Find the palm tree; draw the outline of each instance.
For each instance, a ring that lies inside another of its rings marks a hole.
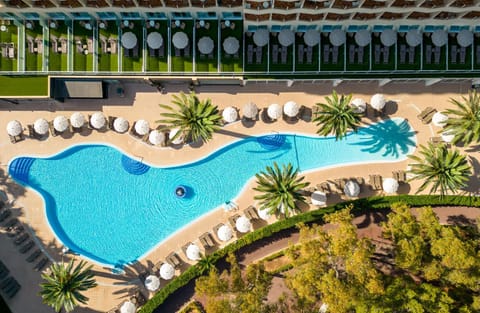
[[[300,192],[300,190],[308,186],[309,182],[302,182],[304,177],[298,177],[298,169],[294,170],[292,164],[289,163],[288,166],[283,165],[281,170],[275,161],[273,168],[269,166],[266,167],[266,171],[256,174],[257,182],[257,187],[253,188],[256,191],[260,192],[261,194],[254,197],[255,199],[260,200],[260,210],[269,209],[269,213],[278,215],[283,214],[287,217],[291,215],[294,212],[299,211],[298,202],[305,203],[305,199]]]
[[[447,149],[449,148],[445,145],[436,146],[431,143],[426,147],[421,144],[419,152],[421,156],[408,156],[418,163],[410,164],[411,168],[410,172],[414,175],[412,179],[424,180],[417,193],[421,192],[431,185],[430,190],[430,195],[438,191],[442,197],[449,192],[454,193],[465,186],[472,172],[471,167],[465,156],[460,154],[458,150]]]
[[[317,112],[316,112],[313,120],[318,126],[317,134],[325,136],[332,134],[334,134],[337,140],[344,138],[349,130],[350,129],[356,131],[359,126],[361,119],[361,113],[356,113],[354,109],[350,104],[352,95],[338,95],[335,90],[332,93],[331,97],[325,97],[326,103],[317,103]]]
[[[80,261],[76,266],[73,259],[69,263],[53,263],[50,268],[50,273],[42,274],[42,277],[45,281],[40,284],[41,289],[40,293],[44,303],[54,308],[55,312],[60,312],[63,308],[68,312],[72,311],[79,303],[86,304],[89,299],[81,293],[93,287],[98,286],[91,271],[92,266],[84,267],[88,264],[84,261]]]
[[[463,142],[466,146],[474,142],[478,142],[480,138],[480,96],[475,90],[469,92],[468,98],[462,97],[462,102],[451,98],[450,101],[455,107],[445,111],[449,118],[444,129],[447,132],[454,134],[454,139],[452,140],[452,144],[456,144],[459,142]]]
[[[212,104],[210,99],[201,101],[193,92],[187,95],[182,92],[178,95],[174,95],[172,103],[176,106],[175,107],[160,104],[160,106],[168,111],[160,115],[166,119],[157,120],[157,123],[164,123],[171,127],[177,127],[181,130],[172,139],[182,136],[188,140],[196,141],[200,139],[205,142],[212,138],[213,133],[220,128],[221,122],[221,117],[219,114],[218,108]]]

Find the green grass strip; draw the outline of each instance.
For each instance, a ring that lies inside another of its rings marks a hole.
[[[14,97],[19,96],[48,96],[48,76],[0,76],[0,86],[2,86],[0,89],[0,96]]]

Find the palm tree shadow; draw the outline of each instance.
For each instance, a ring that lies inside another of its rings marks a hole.
[[[8,175],[7,170],[0,168],[0,185],[4,186],[4,191],[9,194],[13,196],[13,198],[17,198],[24,195],[26,190],[22,185],[18,184]]]
[[[473,173],[469,176],[469,180],[467,182],[467,187],[464,188],[464,191],[472,193],[474,193],[478,192],[478,187],[480,184],[480,163],[476,158],[470,157],[470,161],[472,168]]]
[[[386,121],[370,125],[369,127],[361,128],[358,132],[359,141],[351,144],[365,146],[361,151],[373,153],[376,153],[383,150],[382,156],[391,156],[396,157],[400,156],[400,151],[403,155],[409,152],[410,148],[416,146],[415,136],[416,132],[410,127],[407,120],[402,121],[399,125],[392,120],[386,120]]]

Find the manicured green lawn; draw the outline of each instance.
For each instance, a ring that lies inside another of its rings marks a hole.
[[[0,88],[0,96],[48,96],[48,76],[0,76],[0,85],[3,88]]]
[[[54,51],[53,47],[54,45],[54,40],[58,41],[57,42],[57,46],[59,47],[61,46],[60,39],[68,39],[68,28],[71,25],[67,25],[66,21],[61,20],[57,20],[57,28],[49,28],[50,37],[49,48],[49,63],[48,67],[49,71],[68,71],[68,59],[69,47],[67,42],[67,53],[59,53],[58,51]]]
[[[34,22],[32,29],[25,28],[25,71],[42,71],[43,67],[44,49],[45,47],[44,42],[42,50],[36,53],[29,50],[28,45],[28,41],[31,40],[35,48],[36,45],[34,40],[38,39],[43,40],[43,28],[38,22]]]
[[[423,70],[445,70],[446,68],[446,49],[447,45],[442,46],[440,49],[440,54],[439,63],[435,62],[435,58],[434,55],[433,50],[436,46],[432,44],[431,36],[426,36],[424,33],[423,38],[423,44],[421,45],[423,48]],[[432,47],[432,51],[430,63],[428,61],[427,63],[426,46],[429,45]]]
[[[163,45],[158,49],[163,51],[163,57],[159,57],[159,51],[155,51],[156,55],[151,57],[149,51],[147,53],[147,71],[156,72],[168,72],[168,20],[157,20],[154,22],[158,23],[158,29],[155,27],[151,27],[147,28],[147,35],[153,32],[157,32],[160,33],[163,39]],[[148,50],[148,44],[147,47]]]
[[[356,44],[355,37],[354,38],[355,33],[347,33],[346,52],[346,71],[364,71],[369,70],[370,62],[370,44],[364,47],[360,47]],[[353,62],[351,62],[349,52],[351,48],[350,47],[357,50],[354,55]],[[360,50],[363,49],[363,58],[359,61],[358,54],[359,56],[358,50]]]
[[[195,70],[198,72],[218,72],[218,33],[219,25],[217,20],[206,20],[205,22],[210,25],[208,29],[204,27],[195,28],[196,30],[196,43],[204,36],[209,37],[214,41],[213,58],[211,58],[206,55],[202,55],[198,49],[198,45],[195,43],[196,62],[196,66]]]
[[[73,65],[74,71],[93,71],[93,51],[90,50],[87,43],[90,41],[91,43],[91,48],[93,48],[93,22],[91,21],[73,21],[73,30],[74,38],[73,43],[71,47],[73,51]],[[84,27],[85,23],[90,23],[92,29],[88,30]],[[87,45],[87,49],[83,49],[84,45]],[[85,54],[84,51],[88,51],[88,54]]]
[[[460,47],[457,43],[457,42],[456,38],[450,38],[448,45],[447,45],[449,53],[448,62],[448,69],[455,70],[468,70],[472,69],[472,46],[466,47],[465,50],[465,58],[463,64],[460,60]],[[455,46],[457,47],[457,51],[456,62],[452,62],[452,55],[450,54],[452,50],[451,46]]]
[[[133,56],[133,52],[131,50],[129,58],[124,56],[124,49],[125,48],[121,47],[122,51],[122,72],[143,72],[143,40],[144,42],[143,33],[143,20],[132,20],[131,22],[134,24],[133,29],[126,27],[122,29],[122,34],[127,32],[131,32],[135,34],[137,38],[137,47],[134,49],[138,49],[138,56]],[[121,46],[121,42],[119,42],[119,46]]]
[[[251,72],[266,72],[268,69],[268,44],[262,47],[261,46],[262,52],[261,62],[259,63],[256,62],[256,52],[254,51],[252,61],[253,62],[249,64],[247,56],[247,50],[249,45],[253,45],[253,49],[257,49],[258,48],[255,44],[253,40],[253,33],[250,34],[252,35],[246,35],[245,38],[245,65],[244,67],[246,72],[250,71]]]
[[[184,52],[185,51],[181,50],[180,56],[175,56],[175,49],[172,40],[171,57],[171,72],[192,72],[193,70],[193,29],[194,25],[193,24],[193,20],[182,20],[183,23],[185,23],[185,28],[181,29],[180,27],[176,27],[172,29],[171,33],[172,37],[170,39],[171,41],[175,33],[182,31],[186,33],[189,39],[189,44],[186,49],[189,49],[190,56],[184,56]]]
[[[296,36],[295,47],[296,58],[295,61],[295,71],[304,72],[308,71],[315,72],[319,71],[319,59],[320,55],[319,50],[320,45],[318,44],[312,47],[312,60],[310,64],[307,62],[306,51],[308,47],[305,43],[303,37],[303,33],[302,36]],[[303,44],[304,48],[304,53],[303,62],[299,63],[298,50],[298,46]]]
[[[404,32],[404,35],[399,35],[397,41],[397,69],[400,70],[420,70],[421,62],[420,63],[421,56],[420,49],[422,49],[422,45],[420,45],[414,48],[414,56],[413,63],[410,64],[409,59],[409,46],[406,41],[406,35]],[[406,54],[405,61],[402,65],[401,60],[401,48],[403,44],[406,48],[407,53]]]
[[[10,25],[6,25],[7,28],[6,31],[0,31],[0,43],[8,43],[6,44],[12,43],[14,44],[15,54],[15,58],[8,58],[0,57],[0,71],[17,71],[18,67],[18,29],[12,22]]]
[[[324,33],[326,34],[322,34],[321,41],[321,46],[320,55],[321,53],[320,70],[323,71],[344,71],[344,54],[345,44],[338,47],[338,56],[335,64],[333,60],[333,52],[331,52],[335,49],[330,42],[329,37],[329,33]],[[325,45],[328,45],[330,49],[328,62],[326,62],[323,54]]]
[[[121,44],[119,41],[119,31],[117,23],[113,20],[106,21],[105,29],[99,28],[99,39],[104,39],[107,43],[109,39],[115,39],[117,48],[115,53],[111,53],[102,51],[101,40],[97,40],[98,62],[98,71],[105,72],[118,72],[119,70],[118,63],[119,65],[119,49],[121,49]]]
[[[395,45],[393,45],[389,47],[385,47],[381,42],[380,36],[376,36],[374,35],[372,36],[372,40],[371,47],[372,45],[371,54],[371,58],[372,70],[382,70],[387,71],[394,70],[395,68],[395,57],[396,59],[395,51],[396,53]],[[383,51],[380,55],[380,58],[378,63],[376,63],[375,58],[375,52],[374,50],[376,45],[380,45],[381,50],[382,49],[388,49],[388,61],[386,64],[384,61],[384,55]]]
[[[220,32],[221,34],[221,38],[220,42],[221,48],[221,59],[220,70],[223,72],[243,72],[243,53],[244,49],[243,44],[243,22],[241,21],[234,20],[233,23],[235,23],[235,27],[233,30],[229,27],[221,28]],[[238,39],[240,46],[238,52],[238,56],[230,55],[224,52],[223,45],[224,40],[230,36]]]
[[[269,63],[270,71],[278,71],[289,72],[293,71],[293,48],[295,45],[293,44],[287,47],[287,56],[285,64],[282,63],[281,54],[282,45],[278,42],[278,34],[270,32],[270,36],[269,45],[270,49],[269,58]],[[278,48],[277,61],[275,65],[273,57],[273,49],[272,49],[275,44]]]

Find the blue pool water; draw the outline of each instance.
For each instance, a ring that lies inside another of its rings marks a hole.
[[[15,180],[40,192],[45,200],[47,218],[58,239],[72,250],[100,263],[117,266],[135,261],[163,240],[193,220],[237,196],[249,179],[275,161],[280,164],[291,163],[302,171],[355,163],[376,162],[392,162],[402,160],[414,151],[416,144],[415,132],[404,119],[396,118],[361,128],[356,134],[349,134],[345,140],[337,141],[333,138],[275,134],[267,136],[245,138],[222,148],[204,159],[182,166],[159,168],[140,163],[109,146],[99,145],[86,145],[74,146],[51,158],[17,158],[11,161],[9,167],[10,174]],[[187,194],[184,198],[175,197],[175,188],[180,185],[186,186]]]

